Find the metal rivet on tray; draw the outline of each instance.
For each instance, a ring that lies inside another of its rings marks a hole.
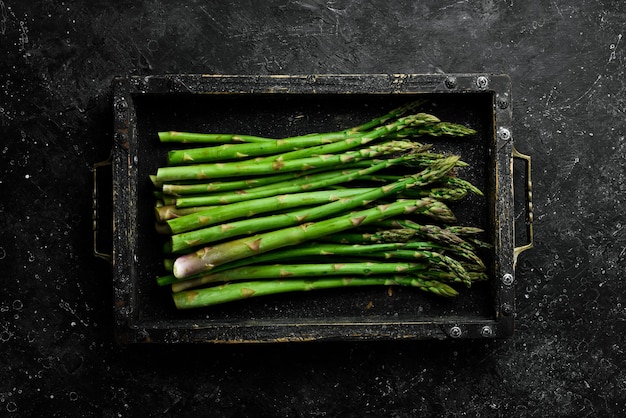
[[[505,128],[500,128],[498,131],[498,136],[501,140],[506,141],[510,140],[511,136],[511,132],[507,129]]]
[[[483,326],[483,328],[481,330],[481,335],[486,338],[492,337],[494,333],[492,328],[489,326]]]
[[[445,84],[447,88],[452,89],[456,88],[457,84],[457,78],[452,76],[450,77],[449,77],[445,80]]]
[[[505,109],[509,107],[509,99],[507,94],[502,94],[497,96],[497,104],[500,109]]]
[[[510,316],[513,312],[513,307],[509,304],[506,303],[502,305],[501,310],[502,314],[506,316]]]
[[[126,110],[128,106],[127,102],[122,98],[119,98],[115,103],[115,108],[119,111],[121,112]]]
[[[460,327],[456,326],[454,326],[450,328],[449,333],[450,337],[454,338],[458,338],[462,335],[462,331]]]
[[[507,273],[503,275],[502,279],[502,283],[507,286],[509,286],[513,284],[514,278],[512,274],[508,273]]]
[[[488,87],[489,81],[487,77],[483,76],[479,76],[476,80],[476,84],[479,89],[485,89]]]
[[[179,337],[180,339],[178,332],[175,330],[174,330],[170,332],[169,337],[170,342],[175,343],[179,342]]]
[[[115,143],[123,149],[128,150],[129,148],[129,144],[126,135],[123,134],[119,132],[114,134],[114,139]]]

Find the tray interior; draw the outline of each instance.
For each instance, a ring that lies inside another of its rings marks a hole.
[[[477,284],[470,289],[456,288],[462,292],[456,299],[443,299],[414,289],[371,287],[296,293],[265,297],[189,311],[177,311],[174,307],[168,289],[157,287],[155,277],[163,273],[161,247],[164,239],[155,232],[154,225],[152,186],[148,177],[164,164],[166,151],[177,145],[159,143],[156,133],[162,130],[171,130],[216,133],[237,133],[275,137],[284,137],[308,133],[339,130],[364,122],[397,106],[420,97],[430,99],[420,111],[429,112],[444,120],[464,124],[477,130],[478,134],[468,139],[428,138],[435,150],[459,154],[470,166],[459,171],[459,175],[469,180],[486,193],[484,198],[471,196],[452,206],[460,224],[477,226],[486,229],[485,241],[493,242],[498,222],[494,218],[493,146],[494,142],[493,93],[486,92],[447,94],[302,94],[142,94],[133,98],[136,117],[137,222],[132,227],[136,238],[134,252],[134,314],[136,322],[147,324],[194,324],[198,326],[225,325],[320,324],[350,323],[354,322],[375,324],[414,322],[434,322],[453,319],[493,319],[495,315],[495,285],[491,282]],[[483,256],[493,272],[494,255],[487,251]]]

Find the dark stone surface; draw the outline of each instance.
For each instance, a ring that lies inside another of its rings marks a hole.
[[[0,196],[0,272],[0,415],[15,416],[212,416],[534,416],[617,416],[626,414],[624,359],[626,322],[623,274],[626,240],[624,225],[626,95],[623,36],[626,6],[621,0],[543,1],[383,1],[207,2],[184,0],[173,6],[164,1],[0,1]],[[110,267],[92,256],[91,176],[93,163],[108,157],[112,139],[110,83],[114,76],[193,72],[247,74],[486,72],[510,74],[513,81],[514,138],[517,149],[532,156],[534,169],[535,249],[521,256],[517,272],[517,330],[514,337],[501,341],[361,343],[190,347],[139,347],[124,349],[113,346]]]

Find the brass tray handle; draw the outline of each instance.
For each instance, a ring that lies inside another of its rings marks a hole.
[[[515,269],[518,257],[521,253],[532,248],[533,248],[533,215],[532,192],[531,162],[531,157],[521,153],[514,148],[513,147],[512,157],[522,159],[525,161],[526,168],[527,210],[527,231],[528,243],[524,245],[515,247],[513,255],[513,266]]]
[[[97,173],[100,168],[107,167],[112,165],[112,156],[110,155],[106,160],[99,162],[93,164],[93,180],[92,203],[93,212],[92,216],[93,222],[93,255],[108,262],[112,262],[112,254],[100,251],[98,248],[98,243],[99,221],[100,218],[99,213],[99,199]]]

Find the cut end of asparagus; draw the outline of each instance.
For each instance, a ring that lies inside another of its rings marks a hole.
[[[173,300],[175,305],[178,310],[188,309],[197,307],[195,303],[200,293],[195,290],[192,290],[183,292],[172,294]]]
[[[210,248],[204,248],[194,253],[189,254],[178,257],[174,262],[172,271],[174,276],[179,279],[183,279],[198,273],[211,270],[215,265],[202,261],[207,251],[210,251]]]
[[[157,221],[157,222],[162,223],[166,222],[167,220],[171,219],[171,212],[174,207],[173,205],[162,205],[158,206],[155,206],[155,217]]]
[[[157,176],[153,174],[154,175],[149,175],[149,177],[155,188],[161,189],[162,185],[162,181],[158,180]]]
[[[162,132],[158,132],[158,136],[160,141],[163,142],[170,142],[172,139],[174,132],[170,131],[164,131]]]
[[[172,233],[171,229],[167,223],[157,222],[155,224],[155,230],[156,230],[158,234],[168,236],[172,234]]]

